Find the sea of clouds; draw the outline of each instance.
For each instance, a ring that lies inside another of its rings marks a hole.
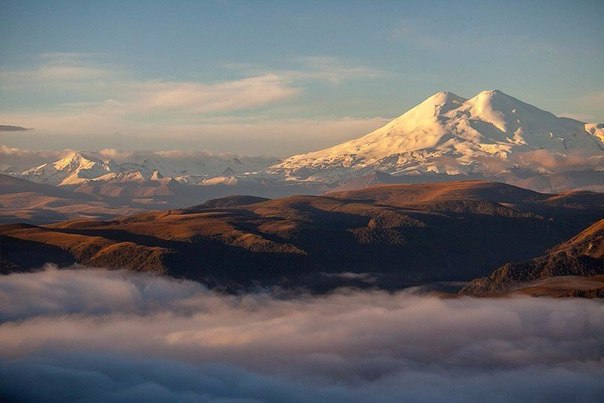
[[[442,298],[398,292],[340,290],[323,296],[268,291],[242,295],[225,295],[210,291],[198,283],[128,272],[77,268],[60,270],[48,266],[44,271],[0,276],[0,401],[123,401],[314,402],[399,402],[403,401],[456,402],[565,401],[600,402],[604,394],[604,303],[595,300],[534,298],[524,297],[506,299]]]

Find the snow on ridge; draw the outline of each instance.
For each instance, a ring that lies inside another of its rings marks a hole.
[[[451,175],[482,174],[494,167],[502,172],[518,167],[530,169],[537,159],[520,157],[525,153],[538,153],[544,150],[562,157],[577,150],[602,160],[604,148],[604,124],[586,123],[568,118],[561,118],[497,90],[483,91],[468,99],[449,92],[438,92],[385,125],[362,137],[321,150],[292,156],[279,163],[260,157],[241,157],[230,154],[213,155],[209,153],[176,151],[154,152],[118,152],[114,150],[103,150],[99,152],[72,152],[60,159],[21,172],[9,171],[5,173],[38,182],[56,185],[77,185],[91,181],[113,183],[156,181],[160,182],[175,181],[183,184],[202,185],[231,185],[259,177],[276,180],[338,183],[353,177],[377,171],[398,175],[446,174]]]
[[[57,185],[70,185],[79,184],[91,179],[99,177],[110,173],[115,169],[115,165],[111,162],[106,163],[99,159],[87,156],[79,152],[70,152],[67,156],[54,162],[45,164],[22,172],[19,176],[32,181]]]
[[[136,152],[131,154],[128,159],[120,162],[106,158],[101,153],[72,151],[62,158],[21,172],[6,172],[6,173],[36,182],[57,185],[78,185],[88,182],[98,182],[117,183],[136,182],[141,183],[149,181],[164,182],[174,179],[181,183],[198,184],[203,180],[218,177],[244,175],[248,172],[254,172],[267,168],[269,159],[258,157],[244,157],[227,154],[221,155],[212,155],[208,153],[188,153],[182,156],[171,153]],[[223,183],[236,183],[236,180],[218,179]]]
[[[600,153],[604,150],[604,125],[587,124],[575,120],[557,117],[553,114],[521,101],[498,90],[481,91],[469,100],[449,92],[438,92],[384,126],[362,137],[322,150],[293,156],[272,167],[270,171],[290,179],[313,180],[329,182],[377,170],[394,174],[418,174],[430,172],[446,174],[467,174],[480,172],[483,168],[481,161],[491,157],[504,162],[510,160],[510,156],[518,153],[541,150],[562,154],[572,150]]]

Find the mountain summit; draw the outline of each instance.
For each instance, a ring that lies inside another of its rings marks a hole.
[[[47,163],[23,172],[20,176],[26,179],[42,183],[67,185],[72,184],[78,184],[90,179],[104,175],[115,169],[115,164],[110,161],[106,163],[99,159],[85,155],[79,152],[71,152],[63,158],[51,163]]]
[[[563,155],[572,150],[601,154],[604,149],[604,126],[584,123],[573,119],[558,117],[497,90],[481,92],[472,98],[466,99],[449,92],[438,92],[391,122],[367,135],[323,150],[293,156],[272,167],[272,172],[283,174],[287,177],[307,180],[330,181],[339,180],[377,170],[397,175],[412,175],[435,173],[450,175],[480,173],[489,168],[490,162],[497,161],[503,167],[510,168],[519,162],[513,157],[526,152],[541,150]]]

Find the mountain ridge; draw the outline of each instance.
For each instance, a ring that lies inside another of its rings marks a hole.
[[[5,172],[14,176],[40,183],[62,186],[80,185],[90,182],[109,183],[154,181],[159,182],[167,182],[171,180],[175,180],[181,183],[203,185],[207,179],[213,179],[213,183],[233,183],[238,175],[242,180],[247,172],[254,172],[269,165],[274,159],[258,157],[250,157],[246,158],[233,155],[218,156],[208,155],[174,161],[170,161],[170,152],[166,152],[166,157],[155,153],[136,153],[128,160],[119,162],[113,159],[104,157],[95,152],[71,151],[60,159],[18,172],[11,168]]]
[[[282,187],[294,184],[305,186],[312,193],[347,184],[350,189],[354,184],[380,181],[406,183],[467,179],[480,179],[505,182],[545,192],[579,188],[604,191],[604,124],[586,123],[552,114],[497,90],[481,91],[469,99],[450,92],[438,92],[383,126],[366,135],[322,150],[291,156],[282,161],[261,157],[244,157],[228,154],[190,153],[173,151],[159,152],[121,152],[114,150],[103,152],[73,152],[55,161],[20,171],[11,166],[5,173],[37,182],[108,194],[128,193],[150,195],[150,188],[170,188],[177,183],[195,186],[213,187],[220,186],[232,188],[233,193],[242,193],[242,189],[257,188],[256,196],[273,196],[263,192],[266,187]],[[376,172],[383,176],[367,180],[361,178]]]
[[[425,282],[470,280],[485,275],[505,262],[528,259],[563,241],[600,217],[604,204],[604,194],[584,192],[553,195],[534,192],[508,185],[481,181],[462,181],[433,184],[377,186],[368,189],[317,196],[300,195],[268,200],[255,197],[239,196],[220,199],[186,209],[149,212],[106,220],[75,220],[46,225],[0,225],[3,265],[13,271],[34,269],[49,261],[69,265],[75,263],[96,267],[149,271],[195,280],[217,287],[249,287],[266,286],[307,287],[315,291],[340,286],[372,286],[394,289]],[[354,278],[373,279],[359,285]],[[363,276],[352,276],[341,273],[357,273]]]
[[[271,172],[293,179],[316,181],[338,181],[373,170],[402,175],[424,174],[429,172],[453,175],[486,172],[488,167],[485,159],[494,158],[510,168],[519,163],[510,157],[516,153],[541,150],[562,154],[570,150],[600,153],[604,150],[604,129],[601,125],[584,123],[571,119],[558,117],[497,90],[481,92],[472,98],[467,99],[449,92],[438,92],[382,127],[364,136],[321,150],[292,156],[271,168]]]
[[[67,188],[37,183],[7,175],[0,174],[0,222],[47,222],[67,220],[76,217],[94,219],[92,218],[106,219],[121,215],[131,214],[143,210],[145,206],[138,204],[115,199],[96,194],[88,194],[80,192],[74,192]]]

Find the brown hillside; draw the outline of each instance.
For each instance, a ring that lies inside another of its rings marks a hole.
[[[473,280],[470,284],[463,288],[460,293],[465,295],[488,296],[513,292],[534,293],[541,295],[568,296],[574,296],[576,291],[586,291],[576,289],[577,277],[584,278],[587,282],[589,277],[604,275],[604,219],[602,219],[587,228],[569,240],[551,249],[544,255],[526,262],[514,264],[507,263],[487,277]],[[594,283],[595,290],[602,289],[594,294],[586,294],[586,296],[599,296],[604,297],[604,283]],[[547,288],[552,284],[557,284],[549,295],[543,288]],[[562,280],[566,279],[566,283]]]
[[[551,196],[501,184],[471,181],[439,184],[384,186],[323,196],[295,196],[240,205],[218,202],[187,209],[145,213],[108,221],[78,220],[42,226],[0,226],[4,271],[26,270],[48,261],[77,262],[87,265],[154,271],[222,286],[291,285],[320,289],[337,285],[359,285],[346,276],[339,277],[339,273],[366,273],[370,281],[363,283],[386,288],[395,288],[424,281],[466,280],[487,274],[489,269],[510,261],[519,261],[541,254],[599,218],[604,205],[600,194],[591,193],[570,204],[548,205]]]

